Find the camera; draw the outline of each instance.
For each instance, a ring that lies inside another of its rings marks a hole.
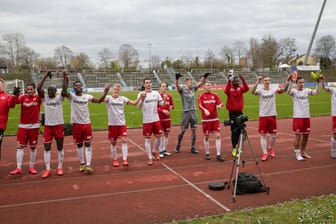
[[[212,73],[206,73],[202,76],[205,78],[206,78]]]
[[[181,77],[183,76],[179,73],[175,73],[175,77],[177,81],[180,77]]]
[[[241,116],[240,114],[237,118],[236,116],[235,122],[238,126],[242,126],[247,120],[248,122],[248,116],[247,116],[243,114]]]
[[[248,122],[248,116],[241,114],[243,115],[238,115],[240,116],[236,117],[235,121],[229,120],[227,120],[223,121],[224,126],[231,126],[233,123],[237,125],[238,126],[242,126],[244,125],[247,120]]]

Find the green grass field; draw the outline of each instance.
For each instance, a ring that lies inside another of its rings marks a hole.
[[[311,115],[313,116],[330,115],[330,94],[322,91],[317,95],[310,97],[310,103]],[[105,103],[97,104],[91,103],[89,105],[92,125],[94,130],[100,130],[107,129],[107,115]],[[292,115],[292,98],[286,93],[277,95],[277,106],[278,118],[290,118]],[[244,95],[245,103],[244,114],[248,116],[250,121],[258,118],[258,97],[253,95],[249,92]],[[142,117],[141,110],[134,106],[130,105],[125,107],[125,112],[127,121],[127,125],[129,128],[136,127],[142,127]],[[171,113],[172,119],[172,125],[177,125],[179,124],[182,111],[182,106],[180,97],[176,90],[168,92],[173,96],[175,108]],[[20,109],[19,105],[10,111],[9,119],[6,134],[11,135],[16,134],[19,119]],[[66,124],[70,122],[70,109],[69,102],[66,98],[63,105],[64,111],[64,116]],[[220,122],[228,118],[228,113],[224,107],[223,109],[219,109],[219,114]],[[132,92],[124,92],[121,94],[131,99],[136,99],[138,93],[136,90]],[[223,92],[223,90],[216,90],[223,102],[225,104],[226,100],[226,96]],[[95,92],[94,96],[99,97],[101,94]],[[198,118],[200,123],[200,113],[198,110]],[[198,90],[197,95],[198,95],[202,92]],[[43,106],[40,110],[43,111]]]

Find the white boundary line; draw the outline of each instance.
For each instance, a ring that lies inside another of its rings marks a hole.
[[[173,169],[172,168],[168,166],[164,163],[160,161],[161,164],[167,169],[178,177],[190,186],[202,194],[207,198],[224,210],[228,212],[232,210],[230,209],[215,199],[205,192],[188,180]],[[137,144],[133,141],[129,139],[127,140],[130,142],[141,150],[145,152],[145,149],[141,147],[141,146]]]

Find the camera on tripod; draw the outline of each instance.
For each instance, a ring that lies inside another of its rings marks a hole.
[[[245,125],[245,122],[248,121],[248,116],[247,116],[243,114],[239,115],[238,117],[236,117],[235,121],[227,120],[226,120],[223,122],[224,126],[232,126],[230,125],[235,124],[240,127]]]

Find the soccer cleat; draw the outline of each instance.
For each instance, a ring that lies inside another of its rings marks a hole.
[[[232,153],[231,153],[233,157],[237,157],[238,155],[237,149],[235,147],[232,151]]]
[[[84,164],[80,164],[79,172],[80,170],[80,172],[84,172],[86,168],[86,165]]]
[[[41,177],[44,179],[49,177],[51,173],[51,171],[49,170],[45,170],[42,175]]]
[[[93,172],[93,170],[88,164],[85,168],[85,173],[88,174],[92,174]]]
[[[113,160],[113,164],[112,162],[113,167],[119,167],[119,164],[118,160]]]
[[[222,155],[217,155],[216,158],[217,161],[222,162],[224,161],[224,157],[220,156]]]
[[[127,160],[123,160],[122,163],[123,166],[129,166],[129,164]]]
[[[64,173],[62,168],[57,168],[57,172],[56,172],[58,176],[62,176]]]
[[[153,164],[153,159],[148,159],[147,165],[150,166],[154,165]]]
[[[175,152],[178,153],[180,152],[180,145],[178,145],[180,144],[176,145]]]
[[[266,151],[268,151],[268,155],[270,155],[273,159],[275,157],[275,153],[272,148],[270,148]]]
[[[160,152],[159,154],[160,158],[164,158],[164,156],[165,156],[163,152]]]
[[[166,151],[165,151],[163,152],[164,156],[170,156],[172,154]]]
[[[34,175],[38,173],[37,172],[35,168],[34,167],[30,167],[29,169],[29,173]]]
[[[197,149],[194,147],[191,148],[191,153],[196,154],[198,154],[199,153]]]
[[[156,152],[152,152],[152,155],[154,159],[155,160],[159,161],[160,159],[160,157],[158,153]]]
[[[206,154],[206,155],[205,159],[208,160],[212,159],[211,158],[210,154]]]
[[[17,175],[22,173],[22,170],[19,168],[18,168],[14,169],[14,170],[9,172],[10,175]]]
[[[262,158],[261,159],[262,161],[266,161],[268,158],[268,154],[263,154]]]

